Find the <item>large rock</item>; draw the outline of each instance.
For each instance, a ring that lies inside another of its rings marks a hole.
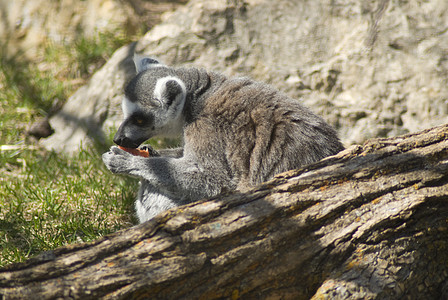
[[[195,65],[224,72],[229,75],[245,75],[273,84],[293,97],[298,98],[337,128],[345,144],[360,143],[371,137],[388,137],[448,122],[448,2],[443,0],[390,2],[386,0],[370,1],[355,0],[295,1],[273,1],[253,0],[243,1],[193,0],[169,15],[135,44],[120,49],[105,66],[94,75],[88,85],[77,91],[68,101],[62,111],[49,120],[57,132],[44,142],[49,148],[74,150],[81,142],[88,143],[93,138],[103,143],[121,120],[120,103],[124,83],[133,75],[132,55],[134,51],[155,56],[170,65]]]

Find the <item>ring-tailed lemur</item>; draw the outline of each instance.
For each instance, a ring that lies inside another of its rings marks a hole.
[[[160,212],[172,207],[233,190],[245,190],[271,178],[276,174],[312,163],[343,149],[335,131],[319,117],[303,106],[271,86],[246,78],[228,78],[224,75],[195,68],[174,68],[166,66],[151,58],[137,57],[135,61],[137,74],[125,88],[125,96],[122,104],[124,119],[114,138],[114,142],[120,146],[135,148],[152,136],[183,136],[183,149],[176,149],[160,151],[160,156],[146,158],[132,155],[114,146],[103,157],[103,161],[112,172],[131,175],[141,179],[141,185],[136,203],[137,216],[142,223]]]

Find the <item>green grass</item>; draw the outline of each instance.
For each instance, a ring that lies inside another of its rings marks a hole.
[[[136,221],[132,219],[133,214],[132,205],[138,183],[134,180],[113,175],[103,166],[100,156],[94,152],[82,150],[74,157],[68,157],[52,152],[33,150],[25,150],[12,153],[3,151],[0,157],[3,166],[0,184],[0,238],[1,244],[0,265],[17,261],[22,261],[32,255],[70,243],[91,241],[101,236],[131,225]]]
[[[106,33],[89,39],[83,37],[79,38],[71,45],[60,45],[48,44],[39,63],[24,62],[17,58],[0,58],[0,158],[0,266],[15,262],[23,261],[35,254],[71,243],[90,241],[104,235],[135,224],[133,205],[138,183],[135,179],[115,175],[109,172],[102,163],[101,156],[95,149],[83,150],[73,157],[44,150],[26,136],[25,132],[31,122],[40,117],[48,115],[54,108],[54,103],[61,103],[89,78],[112,54],[115,49],[128,42],[122,35]],[[14,150],[3,146],[14,146]]]

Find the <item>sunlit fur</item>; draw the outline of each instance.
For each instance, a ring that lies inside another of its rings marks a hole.
[[[272,86],[246,78],[229,78],[219,73],[193,68],[173,68],[165,66],[153,59],[140,58],[136,63],[138,74],[130,81],[125,90],[126,97],[123,103],[124,120],[117,132],[114,140],[118,145],[136,147],[150,137],[177,134],[183,140],[183,149],[161,150],[160,156],[146,158],[134,156],[115,147],[103,155],[103,161],[112,172],[130,175],[140,178],[141,184],[136,203],[137,216],[142,223],[166,209],[227,191],[245,191],[281,172],[311,164],[327,156],[335,154],[343,149],[335,131],[326,123],[298,101],[289,97]]]

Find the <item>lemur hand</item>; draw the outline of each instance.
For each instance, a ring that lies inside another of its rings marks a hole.
[[[129,173],[132,167],[132,161],[135,157],[133,155],[123,150],[122,150],[115,146],[110,147],[110,151],[103,154],[102,157],[104,163],[111,172],[116,173]]]

